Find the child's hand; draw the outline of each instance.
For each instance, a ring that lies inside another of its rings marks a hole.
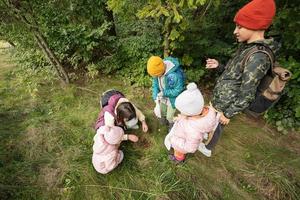
[[[223,125],[227,125],[230,121],[230,119],[226,118],[223,113],[222,113],[219,120],[221,121],[219,122]]]
[[[146,122],[147,121],[142,121],[142,128],[143,132],[147,132],[148,130],[148,126]]]
[[[161,91],[156,95],[160,98],[163,97],[163,92]]]
[[[138,141],[138,137],[136,135],[130,134],[129,133],[128,138],[129,140],[133,142],[137,142]]]
[[[206,61],[206,68],[209,69],[217,68],[219,66],[219,62],[217,60],[208,58]]]

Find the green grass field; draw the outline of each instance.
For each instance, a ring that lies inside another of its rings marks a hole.
[[[101,77],[97,80],[79,85],[71,85],[67,87],[62,87],[58,84],[40,80],[41,84],[33,97],[27,91],[22,83],[18,81],[14,72],[17,67],[12,63],[6,51],[1,49],[0,54],[0,199],[150,199],[258,199],[300,199],[300,134],[295,132],[284,135],[277,132],[262,121],[255,121],[242,114],[234,118],[226,128],[224,133],[211,158],[207,158],[199,152],[189,155],[185,163],[181,165],[175,165],[168,160],[168,153],[163,144],[166,128],[159,125],[152,113],[153,103],[148,89],[132,88],[121,81],[106,77]],[[150,131],[146,134],[139,130],[134,132],[141,138],[138,143],[123,142],[121,147],[125,155],[124,161],[112,172],[107,175],[98,174],[93,168],[91,161],[94,131],[93,126],[99,111],[99,94],[110,88],[115,88],[124,92],[146,115]]]

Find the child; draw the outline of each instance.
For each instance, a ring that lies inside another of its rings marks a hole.
[[[143,132],[147,132],[148,128],[147,124],[145,120],[145,117],[141,111],[130,102],[125,97],[121,92],[112,89],[107,91],[103,93],[100,102],[102,108],[98,116],[95,127],[95,130],[102,126],[107,125],[111,127],[115,125],[122,127],[124,130],[129,129],[138,129],[138,119],[142,124],[142,128]]]
[[[124,155],[122,151],[117,149],[119,146],[122,140],[129,140],[133,142],[137,142],[139,138],[135,135],[128,135],[124,134],[124,132],[122,128],[115,126],[110,127],[108,126],[101,126],[97,131],[96,135],[94,137],[93,153],[92,160],[93,165],[96,171],[102,174],[106,174],[111,171],[116,167],[118,166],[118,164],[122,162]]]
[[[156,106],[159,110],[156,109],[155,112],[156,116],[159,118],[161,123],[164,124],[169,125],[169,128],[171,128],[173,124],[173,118],[176,110],[175,105],[175,100],[178,95],[184,90],[184,76],[183,71],[180,67],[180,64],[177,58],[169,57],[165,58],[164,60],[157,56],[151,56],[147,63],[147,72],[153,77],[152,88],[152,96],[156,104]]]
[[[217,124],[218,120],[217,114],[213,108],[209,106],[204,106],[204,100],[201,92],[197,89],[197,85],[194,83],[190,83],[185,91],[180,94],[176,99],[175,104],[176,108],[181,112],[176,119],[175,117],[175,123],[169,134],[165,137],[165,144],[169,151],[171,147],[174,149],[174,155],[170,155],[170,159],[177,163],[184,162],[186,153],[193,153],[199,148],[201,148],[205,145],[202,142],[204,135],[214,130]]]
[[[279,46],[272,38],[268,39],[265,39],[265,30],[271,25],[276,9],[274,0],[253,0],[240,9],[235,15],[234,20],[236,27],[233,33],[237,40],[241,44],[236,52],[226,66],[220,65],[218,61],[214,59],[207,59],[206,64],[206,68],[210,69],[217,68],[223,71],[221,75],[218,79],[214,88],[211,104],[221,114],[220,119],[220,123],[213,134],[212,138],[206,147],[210,151],[201,153],[209,157],[211,156],[211,151],[217,143],[222,134],[224,125],[229,123],[231,118],[248,108],[251,103],[255,98],[257,89],[260,82],[272,65],[270,59],[266,53],[262,52],[253,53],[246,62],[243,62],[249,51],[256,47],[258,48],[263,46],[270,49],[275,53],[279,50]]]

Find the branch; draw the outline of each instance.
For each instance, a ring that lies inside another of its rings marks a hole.
[[[79,89],[93,93],[98,95],[98,93],[90,89],[82,87],[76,87]]]

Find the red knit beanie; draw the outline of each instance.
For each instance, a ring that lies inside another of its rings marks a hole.
[[[276,7],[274,0],[253,0],[247,4],[239,10],[235,16],[234,21],[237,24],[243,27],[253,30],[264,30],[268,28],[271,24],[274,16],[275,15]]]

